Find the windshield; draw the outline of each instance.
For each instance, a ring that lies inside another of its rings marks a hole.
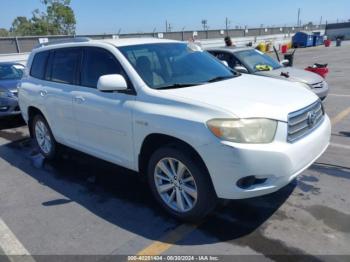
[[[23,70],[21,70],[19,65],[4,64],[0,64],[0,80],[10,80],[21,79],[23,75]],[[24,70],[24,67],[23,68]]]
[[[203,84],[205,83],[219,81],[239,75],[231,70],[209,54],[207,52],[201,51],[199,47],[190,44],[180,43],[161,43],[159,44],[150,44],[130,46],[120,47],[119,49],[132,65],[147,85],[152,88],[156,89],[177,88]]]
[[[282,66],[275,60],[269,56],[257,50],[252,49],[254,50],[248,50],[237,52],[235,53],[239,60],[241,60],[250,70],[251,71],[255,72],[262,71],[269,71],[281,68]]]

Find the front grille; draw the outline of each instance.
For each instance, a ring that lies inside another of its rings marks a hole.
[[[313,104],[305,108],[289,114],[288,117],[288,136],[287,140],[291,143],[296,141],[304,137],[310,133],[314,130],[320,125],[323,120],[325,115],[323,106],[321,102],[322,101],[318,101]]]
[[[323,81],[321,82],[310,85],[313,87],[311,88],[323,88],[324,86],[324,82]]]

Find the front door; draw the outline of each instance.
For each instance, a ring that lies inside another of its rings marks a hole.
[[[97,83],[100,76],[111,74],[121,74],[125,76],[123,69],[113,54],[106,50],[101,48],[91,47],[84,48],[80,80],[81,85],[79,89],[73,92],[73,106],[80,145],[82,150],[104,159],[126,167],[132,167],[134,155],[133,150],[132,107],[136,96],[123,93],[114,92],[110,93],[100,92],[97,88]]]

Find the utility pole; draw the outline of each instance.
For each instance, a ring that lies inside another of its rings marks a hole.
[[[171,32],[172,31],[172,27],[170,23],[168,23],[167,19],[165,24],[166,28],[166,32],[165,30],[166,34],[167,32]]]
[[[225,26],[226,24],[226,36],[229,36],[229,30],[228,32],[229,28],[230,22],[226,16]]]
[[[153,36],[155,39],[156,35],[156,31],[157,29],[156,26],[153,30]]]
[[[301,26],[300,17],[301,13],[301,9],[299,7],[298,11],[298,15],[297,26],[300,27]]]
[[[206,31],[208,22],[206,19],[204,19],[201,21],[203,28],[203,30]]]
[[[203,27],[203,31],[207,32],[206,33],[206,37],[208,40],[208,21],[205,19],[204,18],[201,22]]]

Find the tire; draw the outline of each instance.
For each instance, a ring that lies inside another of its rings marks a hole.
[[[155,198],[164,209],[170,214],[176,218],[188,222],[195,222],[200,220],[210,213],[215,207],[217,203],[217,198],[208,173],[201,163],[191,156],[186,149],[183,150],[170,147],[163,147],[154,152],[150,159],[147,172],[149,186]],[[175,172],[180,177],[174,176]],[[163,170],[167,170],[167,174]],[[160,192],[164,189],[163,193]]]
[[[55,158],[57,151],[57,143],[48,124],[46,120],[41,114],[38,114],[34,116],[31,126],[33,137],[38,148],[41,154],[47,159],[51,160]]]

